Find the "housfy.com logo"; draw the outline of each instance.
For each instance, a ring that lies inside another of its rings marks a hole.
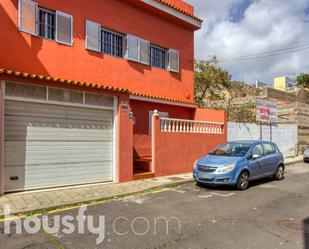
[[[117,236],[144,236],[149,235],[156,236],[163,233],[168,236],[171,231],[181,234],[181,223],[179,218],[175,217],[157,217],[149,218],[140,216],[132,219],[123,216],[115,218],[111,220],[109,229],[106,228],[106,223],[107,217],[104,215],[95,216],[86,214],[87,210],[87,206],[83,206],[78,209],[78,213],[76,216],[70,215],[57,215],[49,216],[45,214],[40,217],[36,216],[28,217],[21,219],[17,217],[10,217],[11,211],[9,206],[5,206],[4,211],[5,219],[4,226],[4,233],[7,234],[13,234],[11,233],[21,234],[25,232],[29,234],[36,234],[42,231],[49,234],[60,234],[69,235],[77,232],[79,234],[91,233],[97,236],[96,240],[96,244],[100,244],[105,241],[106,233],[110,234],[113,233]]]

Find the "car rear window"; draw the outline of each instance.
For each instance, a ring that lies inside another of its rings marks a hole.
[[[264,155],[268,155],[273,154],[276,152],[276,149],[274,145],[269,143],[265,143],[263,144],[264,150]]]

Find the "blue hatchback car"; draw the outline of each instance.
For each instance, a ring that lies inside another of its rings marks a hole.
[[[194,163],[193,176],[197,183],[208,185],[235,185],[239,190],[243,190],[247,189],[249,185],[249,181],[267,177],[272,177],[276,180],[282,180],[284,177],[284,161],[282,153],[279,150],[276,144],[264,141],[236,141],[232,142],[229,142],[216,148],[206,156],[201,158]]]

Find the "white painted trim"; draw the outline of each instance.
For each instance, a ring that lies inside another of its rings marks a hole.
[[[89,21],[91,20],[86,20],[85,27],[86,25],[86,31],[85,44],[85,48],[89,50],[97,52],[101,52],[102,48],[101,47],[102,40],[101,42],[101,32],[102,28],[101,25],[95,22]],[[98,32],[97,36],[98,40],[98,43],[99,47],[95,48],[91,48],[88,43],[89,38],[89,34],[88,29],[89,29],[89,25],[97,26],[96,27]]]
[[[5,93],[5,81],[1,81],[1,94],[2,96],[0,105],[1,109],[1,114],[2,114],[0,118],[1,126],[1,133],[0,148],[1,152],[0,165],[0,178],[1,176],[0,183],[0,196],[4,194],[4,178],[5,180],[4,173],[5,173],[4,170],[4,129],[5,121],[4,123],[5,115],[5,109],[4,105],[5,103],[4,99]]]
[[[162,11],[190,24],[198,28],[201,28],[202,26],[202,22],[197,20],[196,19],[178,11],[166,5],[154,0],[140,0],[143,2],[153,7]]]
[[[52,101],[37,99],[26,98],[9,96],[5,96],[5,100],[21,101],[24,102],[41,103],[55,105],[68,106],[86,108],[97,109],[110,110],[114,110],[114,107],[108,107],[92,105],[80,104],[73,103],[67,102],[62,102]]]
[[[118,178],[119,173],[118,153],[118,116],[119,118],[118,109],[118,98],[116,95],[114,98],[114,115],[113,140],[114,138],[113,147],[113,168],[112,172],[113,182],[119,182],[119,176]]]
[[[156,103],[171,105],[179,106],[183,107],[196,108],[199,106],[197,105],[191,104],[181,103],[170,101],[162,100],[151,98],[143,97],[134,95],[130,95],[130,99],[144,101]]]
[[[150,65],[150,41],[146,40],[142,38],[139,38],[139,44],[138,49],[139,47],[138,51],[139,55],[138,58],[139,56],[139,61],[141,64]],[[147,43],[148,49],[148,61],[143,61],[141,58],[141,43],[143,42]]]
[[[55,16],[55,26],[56,30],[55,35],[55,41],[59,43],[71,46],[73,46],[73,31],[74,33],[73,24],[73,16],[69,14],[68,14],[60,11],[56,11]],[[61,16],[69,18],[71,23],[71,41],[69,43],[64,41],[59,40],[58,37],[58,15]]]
[[[19,0],[18,5],[18,29],[23,32],[36,36],[37,36],[38,30],[38,4],[30,0]],[[21,11],[22,1],[26,2],[35,6],[35,25],[36,29],[35,32],[32,32],[21,27],[21,21],[22,15]]]
[[[172,72],[179,73],[180,69],[180,55],[178,50],[173,49],[169,49],[168,52],[168,67],[167,69]],[[177,69],[175,69],[171,68],[171,54],[173,53],[177,54],[178,61],[177,62]]]
[[[126,40],[126,54],[125,58],[130,61],[138,62],[139,63],[140,52],[139,45],[140,45],[139,40],[140,38],[134,35],[128,34],[127,34],[125,38]],[[137,41],[137,59],[133,58],[130,58],[129,55],[129,44],[128,39],[130,39],[131,38],[136,39]]]
[[[207,121],[193,120],[182,119],[168,118],[162,117],[159,119],[163,120],[172,121],[182,122],[195,123],[205,124],[216,125],[224,125],[224,123],[222,122],[211,122]]]

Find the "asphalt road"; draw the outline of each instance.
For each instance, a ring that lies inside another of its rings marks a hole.
[[[73,234],[67,234],[62,231],[57,232],[50,236],[41,231],[36,234],[28,234],[23,230],[23,234],[19,235],[14,233],[16,227],[12,225],[10,229],[14,232],[10,235],[4,234],[4,224],[0,225],[2,229],[0,235],[0,248],[10,249],[15,248],[39,249],[50,248],[90,249],[94,248],[141,249],[185,248],[200,249],[294,249],[302,248],[309,249],[309,220],[307,226],[304,225],[305,220],[309,218],[309,164],[300,163],[288,168],[286,177],[283,181],[277,182],[266,180],[253,182],[248,190],[240,192],[232,188],[201,188],[192,183],[186,184],[178,187],[108,202],[87,207],[86,215],[87,221],[81,223],[86,224],[84,234],[78,234],[78,222],[74,220],[73,223],[75,230]],[[57,221],[57,215],[61,215],[61,218],[71,216],[76,218],[80,210],[77,209],[50,215],[50,226]],[[93,216],[95,226],[101,224],[100,229],[93,233],[89,232],[87,225],[90,219],[88,215]],[[99,244],[95,243],[100,234],[103,241]],[[69,227],[62,225],[61,229]],[[98,222],[101,215],[101,223]]]

